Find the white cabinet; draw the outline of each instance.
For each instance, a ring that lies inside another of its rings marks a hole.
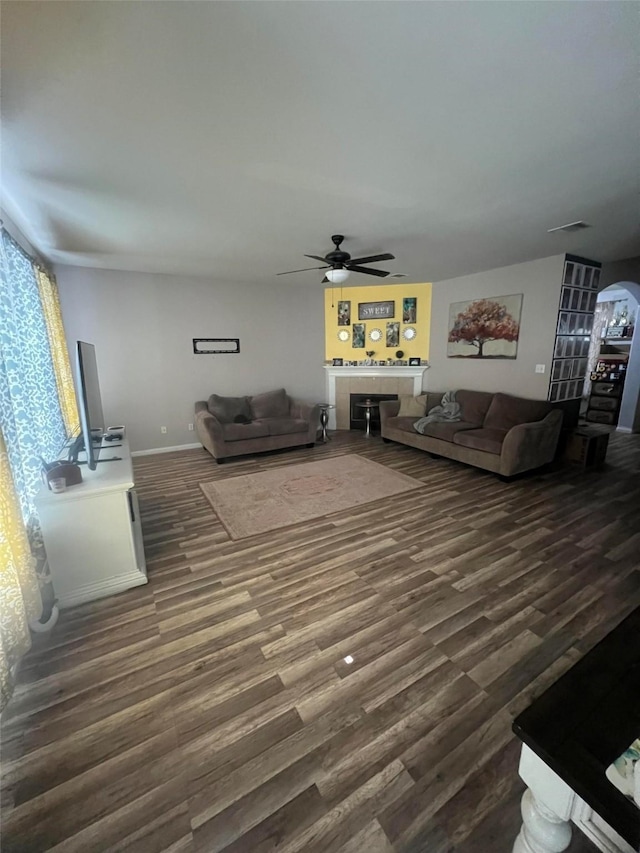
[[[520,776],[528,786],[522,800],[523,825],[513,848],[513,853],[560,853],[569,846],[571,839],[570,821],[574,823],[593,843],[602,853],[634,853],[634,849],[607,824],[537,755],[523,743],[519,769]]]
[[[54,494],[44,486],[35,498],[51,572],[55,595],[62,609],[110,595],[147,582],[146,568],[137,496],[135,491],[130,451],[127,440],[123,440],[116,445],[103,442],[99,457],[100,461],[93,472],[82,465],[83,482],[69,487],[64,493]]]

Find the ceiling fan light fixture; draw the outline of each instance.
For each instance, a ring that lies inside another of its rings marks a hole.
[[[349,276],[349,270],[342,268],[334,268],[326,271],[326,278],[333,284],[340,284],[347,280]]]

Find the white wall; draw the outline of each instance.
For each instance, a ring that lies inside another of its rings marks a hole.
[[[242,396],[284,386],[290,394],[314,402],[324,398],[324,334],[323,287],[316,282],[250,285],[232,285],[196,278],[61,266],[55,267],[66,334],[73,359],[78,338],[95,344],[106,425],[126,424],[133,451],[197,442],[196,435],[186,426],[194,421],[193,403],[214,393]],[[194,355],[192,349],[193,337],[240,337],[241,352],[237,355]],[[167,435],[160,434],[160,426],[167,426]]]
[[[530,398],[546,399],[554,345],[564,259],[564,254],[434,283],[433,288],[430,367],[423,382],[426,388],[434,390],[472,389],[490,391],[500,391]],[[507,359],[447,358],[447,339],[449,328],[449,305],[454,302],[519,293],[523,294],[521,326],[516,360]],[[545,364],[545,374],[535,374],[535,364]]]

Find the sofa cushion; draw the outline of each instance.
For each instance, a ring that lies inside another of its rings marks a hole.
[[[248,397],[226,397],[213,394],[209,397],[207,405],[209,412],[213,415],[223,424],[228,424],[233,423],[235,418],[240,415],[245,416],[249,421],[251,418],[251,411]]]
[[[281,435],[305,432],[309,431],[309,423],[303,419],[287,418],[269,418],[261,421],[267,425],[269,431],[269,435]]]
[[[521,398],[502,393],[495,393],[492,401],[482,426],[491,429],[501,429],[508,430],[519,424],[542,420],[552,409],[551,405],[544,401]]]
[[[267,423],[254,421],[248,424],[232,423],[222,424],[222,429],[224,440],[229,442],[266,437],[269,435],[269,429]]]
[[[456,392],[456,401],[460,404],[462,421],[476,424],[478,427],[484,425],[484,421],[493,399],[495,395],[493,393],[463,389]]]
[[[453,439],[453,443],[459,445],[473,449],[500,455],[504,439],[508,430],[483,428],[458,432]]]
[[[386,423],[388,428],[397,429],[415,434],[417,434],[412,425],[416,422],[416,416],[402,417],[395,416],[387,419]]]
[[[452,422],[432,423],[427,425],[421,434],[450,442],[454,442],[454,437],[459,431],[474,430],[478,429],[478,423],[470,423],[464,421]]]
[[[288,417],[290,404],[285,389],[279,389],[250,397],[250,403],[251,411],[254,419],[275,418],[284,418]]]
[[[441,405],[443,393],[439,392],[426,392],[426,396],[427,398],[426,402],[425,413],[428,413],[433,407]]]
[[[425,394],[415,397],[411,395],[399,395],[400,406],[397,417],[421,417],[425,415],[426,411],[427,395]]]

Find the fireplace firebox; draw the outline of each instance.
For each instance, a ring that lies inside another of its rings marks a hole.
[[[350,429],[366,431],[365,408],[356,405],[367,401],[378,402],[392,400],[398,400],[398,394],[351,394],[350,395]],[[371,409],[371,429],[377,431],[380,429],[380,420],[378,407]]]

